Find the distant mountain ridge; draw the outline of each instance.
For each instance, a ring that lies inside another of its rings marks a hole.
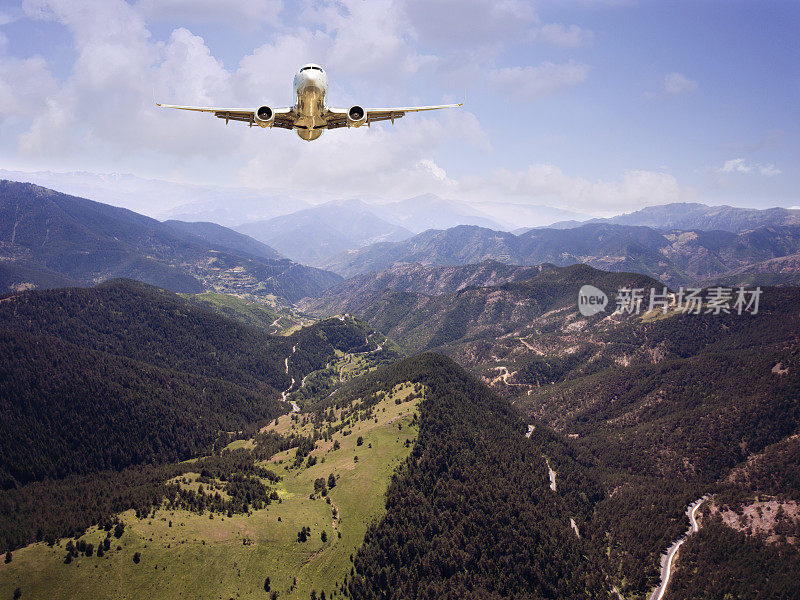
[[[7,285],[49,287],[69,282],[87,285],[118,277],[136,279],[174,291],[194,293],[207,290],[272,294],[292,302],[305,296],[314,295],[341,280],[335,274],[295,263],[287,259],[269,258],[273,250],[240,234],[212,224],[206,226],[165,224],[131,211],[64,194],[30,184],[0,181],[0,256],[4,268],[0,270],[0,280]],[[187,229],[194,228],[200,235],[191,234]]]
[[[740,233],[761,227],[772,226],[800,225],[800,209],[790,209],[778,207],[766,209],[738,208],[725,205],[711,206],[699,203],[672,203],[670,204],[647,207],[636,211],[609,218],[596,218],[583,221],[570,220],[553,223],[549,228],[568,229],[591,223],[604,223],[643,226],[664,230],[701,230],[706,231],[719,230]]]
[[[461,226],[445,230],[430,230],[401,242],[376,244],[356,251],[340,254],[324,266],[346,277],[387,269],[397,264],[414,263],[431,266],[462,265],[494,260],[510,264],[531,265],[550,263],[561,266],[582,262],[609,271],[642,273],[671,285],[706,283],[721,279],[736,281],[735,275],[753,265],[800,252],[800,225],[765,227],[738,234],[724,231],[660,231],[649,227],[600,223],[592,223],[569,229],[534,229],[520,235],[470,226]]]
[[[386,221],[375,215],[368,206],[359,201],[331,202],[267,220],[237,225],[234,229],[272,247],[292,259],[304,264],[319,265],[327,261],[330,257],[347,250],[359,248],[381,241],[400,241],[411,236],[412,232],[400,226]]]
[[[385,220],[402,226],[416,233],[431,229],[444,229],[461,225],[472,225],[503,230],[503,226],[488,214],[468,204],[442,198],[433,194],[422,194],[405,200],[383,204],[375,203],[368,205],[368,209]]]

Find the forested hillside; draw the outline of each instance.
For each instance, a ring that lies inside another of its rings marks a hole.
[[[368,349],[371,330],[350,319],[324,321],[285,337],[272,336],[205,310],[169,292],[137,282],[116,280],[93,288],[72,288],[21,293],[0,298],[0,403],[4,416],[0,428],[0,480],[4,489],[17,488],[27,500],[24,490],[32,482],[143,464],[159,464],[191,458],[211,449],[222,432],[250,431],[290,409],[280,399],[280,391],[325,365],[339,353]],[[20,539],[16,531],[5,532],[7,542]],[[88,510],[95,502],[90,500],[79,511]]]
[[[609,598],[609,590],[593,552],[570,528],[570,515],[583,521],[601,492],[580,470],[575,461],[562,460],[565,477],[580,486],[580,495],[569,494],[567,501],[548,487],[545,453],[565,453],[563,444],[553,438],[527,439],[525,424],[510,406],[450,360],[440,355],[423,354],[363,377],[334,395],[329,402],[346,405],[352,398],[368,396],[371,390],[403,381],[419,382],[431,390],[422,404],[419,436],[410,456],[391,483],[386,499],[387,515],[366,533],[365,544],[354,559],[355,573],[348,583],[351,598],[465,598],[520,597],[543,598]]]
[[[797,498],[797,477],[792,465],[800,419],[798,372],[798,291],[793,288],[764,288],[757,314],[680,314],[671,309],[665,314],[629,315],[582,317],[576,309],[577,287],[589,282],[608,292],[626,286],[661,289],[661,284],[642,277],[596,271],[585,265],[545,270],[530,280],[436,296],[394,291],[330,294],[315,301],[326,310],[350,311],[363,317],[405,345],[417,349],[436,347],[472,370],[531,417],[570,437],[570,455],[603,486],[606,495],[597,503],[585,529],[597,548],[608,548],[607,572],[627,597],[643,597],[657,584],[659,555],[686,529],[685,506],[702,495],[728,489],[729,472],[746,505],[760,492],[784,498]],[[767,564],[792,551],[789,546],[777,555],[767,548],[757,556]],[[741,561],[756,550],[746,544],[732,561]],[[560,457],[550,459],[559,474],[563,469]],[[702,586],[702,577],[681,585]],[[412,269],[421,274],[419,285],[423,285],[427,271]],[[398,266],[387,273],[406,272]]]
[[[339,295],[332,294],[306,302],[305,307],[323,315],[348,312],[364,319],[377,329],[411,350],[443,349],[449,353],[457,345],[478,340],[484,345],[493,345],[497,339],[522,328],[530,327],[536,319],[552,311],[568,308],[575,310],[579,288],[586,284],[592,284],[609,294],[612,312],[617,290],[623,287],[662,288],[660,283],[645,276],[629,273],[610,273],[598,270],[585,264],[559,268],[553,267],[539,270],[529,279],[493,286],[464,288],[455,293],[435,296],[390,290],[360,294],[349,294],[346,289]]]
[[[688,503],[704,494],[725,492],[733,484],[744,505],[762,493],[795,499],[798,493],[792,463],[795,450],[790,440],[800,426],[800,323],[796,309],[800,296],[795,288],[767,288],[757,315],[678,315],[647,321],[633,320],[587,334],[584,346],[559,363],[555,357],[532,357],[510,380],[517,388],[509,390],[518,406],[570,437],[583,462],[612,494],[598,504],[591,527],[600,543],[608,544],[613,571],[623,592],[643,594],[654,585],[659,554],[686,528],[683,514]],[[778,570],[770,585],[762,588],[765,598],[781,598],[779,590],[788,581],[775,557],[782,555],[762,546],[758,553],[749,541],[744,546],[733,544],[728,549],[733,562],[755,555]],[[700,539],[739,539],[714,529],[686,546],[682,553],[694,552],[695,561],[710,561],[706,550],[697,546]],[[681,585],[685,589],[702,587],[706,577],[702,571],[693,571]],[[562,364],[562,371],[546,385],[547,365]],[[620,360],[592,361],[597,352]],[[783,556],[790,556],[797,551],[785,546]]]
[[[336,312],[343,299],[352,298],[389,289],[402,292],[413,292],[428,295],[451,294],[468,287],[488,287],[532,278],[545,269],[552,268],[552,265],[523,266],[511,265],[492,260],[476,264],[451,266],[428,266],[420,264],[400,264],[380,272],[357,275],[328,289],[317,299],[309,299],[299,305],[303,307],[308,306],[329,312]]]

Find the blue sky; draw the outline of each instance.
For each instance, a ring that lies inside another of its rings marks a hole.
[[[800,113],[800,1],[747,1],[503,0],[361,0],[289,2],[278,0],[134,0],[0,0],[0,168],[13,170],[118,173],[189,183],[258,188],[319,201],[336,197],[399,199],[427,192],[473,204],[507,219],[517,211],[522,224],[536,224],[527,208],[544,205],[584,214],[607,215],[676,200],[759,207],[800,205]],[[393,125],[330,132],[309,145],[286,131],[252,130],[205,116],[154,109],[153,92],[164,102],[230,106],[289,105],[291,79],[298,66],[311,60],[326,66],[331,82],[329,104],[377,106],[468,100],[464,110],[408,116]]]

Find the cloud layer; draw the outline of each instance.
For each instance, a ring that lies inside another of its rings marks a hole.
[[[277,0],[243,0],[234,4],[215,0],[137,0],[23,0],[22,8],[28,20],[58,24],[71,32],[76,58],[68,75],[58,78],[42,56],[12,57],[0,30],[0,132],[11,132],[19,156],[65,169],[123,170],[145,175],[333,195],[401,198],[430,192],[471,202],[503,201],[557,206],[577,211],[606,214],[654,203],[680,200],[687,195],[674,176],[660,171],[630,169],[596,180],[566,173],[557,165],[539,162],[507,170],[488,165],[483,172],[451,176],[438,156],[444,148],[459,147],[478,157],[492,157],[491,128],[468,106],[459,112],[408,116],[399,127],[376,126],[368,130],[329,132],[310,145],[283,131],[248,130],[238,123],[228,126],[208,116],[155,109],[152,100],[203,105],[290,104],[290,80],[299,64],[319,58],[333,74],[331,94],[337,103],[396,103],[456,100],[467,83],[504,105],[511,121],[545,98],[568,94],[590,81],[593,69],[578,51],[594,44],[592,32],[575,24],[545,22],[529,2],[521,0],[323,0],[288,4]],[[241,31],[261,27],[266,41],[252,48],[234,65],[225,65],[195,28],[217,22]],[[698,84],[680,73],[670,73],[664,80],[663,94],[674,96],[696,91]],[[773,166],[732,162],[720,170],[725,173],[757,171],[767,176],[781,172]],[[516,64],[511,49],[536,48],[524,55],[543,57]],[[158,37],[154,32],[177,19],[186,24]],[[459,90],[454,99],[444,90]]]

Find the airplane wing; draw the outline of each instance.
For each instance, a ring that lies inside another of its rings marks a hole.
[[[227,124],[230,121],[240,121],[248,123],[251,127],[255,125],[255,109],[185,106],[156,103],[159,107],[210,113],[221,119],[225,119]],[[294,127],[295,119],[295,115],[291,107],[286,107],[273,110],[275,116],[273,126],[292,130]]]
[[[455,104],[436,105],[428,106],[365,109],[366,117],[365,125],[369,125],[373,122],[389,120],[393,122],[395,119],[402,118],[407,113],[428,111],[459,107],[464,103],[459,103]],[[333,108],[328,108],[326,118],[327,124],[326,129],[333,129],[347,126],[347,114],[349,109]]]

